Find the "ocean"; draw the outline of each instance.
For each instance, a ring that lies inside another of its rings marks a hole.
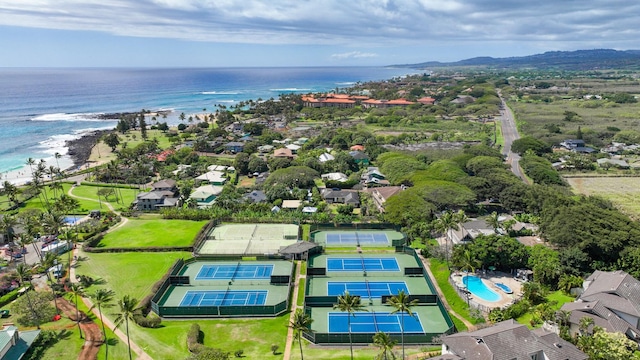
[[[66,141],[80,137],[84,133],[98,129],[110,129],[115,127],[115,121],[97,119],[95,115],[103,113],[133,112],[142,110],[172,110],[166,121],[176,125],[180,113],[190,114],[215,112],[215,105],[232,105],[240,101],[276,98],[283,93],[298,93],[321,92],[348,87],[358,82],[388,79],[413,73],[410,69],[372,67],[300,67],[296,68],[213,68],[183,69],[131,69],[111,68],[107,69],[89,68],[76,69],[54,68],[0,68],[0,181],[8,180],[17,183],[26,181],[31,177],[25,161],[29,158],[46,160],[47,164],[67,169],[73,165],[67,154]],[[64,156],[59,159],[54,158],[55,152]]]

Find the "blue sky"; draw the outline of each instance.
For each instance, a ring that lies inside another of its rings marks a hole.
[[[165,67],[270,66],[326,66],[383,65],[432,61],[453,61],[479,56],[505,57],[526,55],[555,50],[570,50],[599,48],[640,49],[640,2],[612,0],[539,0],[535,1],[491,0],[100,0],[0,0],[0,67],[88,66]]]

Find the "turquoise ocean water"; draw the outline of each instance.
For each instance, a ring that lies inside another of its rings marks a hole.
[[[95,115],[99,113],[133,112],[143,109],[155,110],[168,109],[174,112],[166,119],[170,123],[177,123],[178,114],[202,113],[203,108],[213,112],[214,106],[223,104],[228,106],[243,100],[277,98],[279,94],[294,92],[298,93],[319,92],[348,87],[357,82],[387,79],[408,74],[412,70],[374,67],[303,67],[299,68],[222,68],[200,69],[38,69],[0,68],[0,172],[4,179],[15,181],[25,175],[25,162],[27,158],[42,159],[55,166],[54,153],[66,154],[65,141],[81,136],[83,132],[96,129],[113,128],[116,122],[96,119]],[[71,163],[67,157],[60,159],[60,167],[69,167]]]

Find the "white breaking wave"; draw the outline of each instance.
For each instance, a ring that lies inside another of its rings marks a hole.
[[[56,113],[52,114],[46,114],[37,116],[31,119],[33,121],[104,121],[104,119],[96,118],[100,115],[102,115],[105,113],[78,113],[74,114],[60,113]]]
[[[268,89],[271,91],[286,91],[297,92],[306,91],[310,91],[313,89],[307,88],[276,88],[274,89]]]
[[[216,102],[221,103],[234,103],[237,101],[233,100],[216,100]]]
[[[205,91],[200,93],[200,94],[205,95],[237,95],[241,93],[239,92],[233,92],[215,91]]]
[[[339,85],[353,85],[357,83],[355,82],[337,82],[334,84]]]

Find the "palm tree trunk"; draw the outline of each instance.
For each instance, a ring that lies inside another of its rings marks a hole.
[[[77,293],[75,296],[75,302],[77,322],[78,327],[80,335],[80,339],[84,339],[80,325],[79,311],[78,306],[77,297]]]
[[[348,330],[350,346],[350,355],[351,360],[353,360],[353,356],[352,339],[351,329],[350,320],[350,314],[348,314]]]
[[[302,334],[300,334],[299,339],[299,343],[301,356],[301,360],[304,360],[302,346],[301,340]]]
[[[405,353],[404,334],[404,317],[402,312],[401,314],[401,333],[402,351],[402,359],[404,360],[405,358]]]
[[[105,360],[108,359],[108,347],[107,336],[105,327],[101,310],[101,306],[98,302],[98,307],[100,318],[102,325],[103,334],[104,338],[105,352]]]
[[[131,348],[129,334],[128,322],[128,318],[125,318],[126,327],[127,337],[128,348],[129,360],[132,360]]]

